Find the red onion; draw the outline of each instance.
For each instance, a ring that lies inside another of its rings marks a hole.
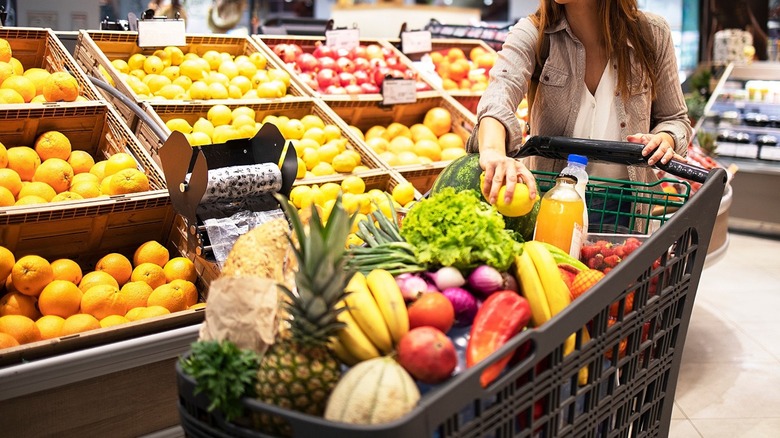
[[[399,275],[395,278],[403,296],[406,301],[415,301],[420,295],[428,290],[428,283],[420,276],[408,273],[404,273]]]
[[[455,321],[454,326],[458,327],[462,327],[471,325],[478,310],[479,306],[479,301],[468,291],[459,287],[452,287],[443,290],[442,294],[448,298],[452,304],[455,311]]]
[[[510,290],[515,292],[519,292],[519,287],[516,278],[512,274],[505,272],[502,273],[503,283],[502,290]]]
[[[499,271],[492,267],[487,265],[483,265],[476,268],[468,277],[467,283],[473,291],[484,295],[488,295],[503,288],[504,284],[504,279]]]

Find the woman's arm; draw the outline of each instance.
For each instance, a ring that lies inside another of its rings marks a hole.
[[[483,194],[491,204],[495,204],[497,200],[499,189],[506,184],[505,197],[506,202],[511,201],[517,181],[522,182],[528,186],[531,199],[536,197],[536,187],[534,175],[521,163],[511,157],[507,157],[505,145],[506,139],[506,129],[502,123],[491,117],[484,117],[480,123],[478,135],[480,160],[480,165],[485,171],[484,183],[482,188]]]

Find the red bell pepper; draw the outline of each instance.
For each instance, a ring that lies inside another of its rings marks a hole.
[[[497,350],[528,325],[531,315],[530,308],[527,300],[516,292],[506,290],[493,293],[485,300],[475,316],[471,330],[466,352],[466,364],[468,368],[473,366]],[[512,357],[510,353],[489,366],[483,371],[480,381],[484,388],[496,379]]]

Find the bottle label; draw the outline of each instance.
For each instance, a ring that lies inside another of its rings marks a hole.
[[[579,260],[580,252],[583,240],[583,228],[581,224],[575,222],[572,232],[571,244],[569,250],[569,255]]]

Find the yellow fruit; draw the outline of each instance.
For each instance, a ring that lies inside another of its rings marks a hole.
[[[22,187],[22,183],[21,179],[19,175],[16,171],[12,169],[0,168],[0,185],[10,191],[15,198],[17,196]]]
[[[154,289],[147,283],[143,281],[131,281],[124,284],[120,290],[127,304],[127,309],[132,309],[138,307],[143,307],[147,306],[147,301],[149,297]]]
[[[125,324],[131,321],[125,317],[121,315],[109,315],[99,321],[101,328],[105,328],[118,325]]]
[[[408,152],[413,150],[415,145],[411,138],[404,136],[399,136],[391,139],[388,147],[388,151],[392,152],[397,155],[403,152]]]
[[[466,155],[465,149],[455,148],[451,148],[442,150],[441,161],[448,161],[453,160],[459,157]]]
[[[438,141],[429,139],[421,139],[415,143],[413,151],[419,156],[428,158],[432,161],[439,161],[441,158],[441,148]]]
[[[163,268],[166,281],[170,282],[176,279],[185,280],[194,283],[197,279],[197,274],[194,263],[189,259],[185,257],[174,257],[167,262]]]
[[[311,173],[315,176],[323,176],[332,175],[336,173],[336,172],[332,165],[324,161],[321,161],[311,169]]]
[[[178,131],[183,133],[188,134],[192,132],[193,128],[186,119],[178,118],[172,118],[165,122],[166,126],[169,130],[174,131]]]
[[[14,75],[4,80],[0,86],[0,88],[9,89],[14,90],[21,95],[24,101],[29,103],[36,95],[36,86],[28,77]]]
[[[0,38],[0,61],[5,62],[9,62],[12,57],[12,49],[9,42],[6,39]]]
[[[186,100],[186,91],[182,86],[170,83],[164,85],[156,91],[155,90],[154,95],[160,97],[164,98],[168,100]]]
[[[344,193],[361,194],[365,192],[366,187],[365,183],[361,177],[352,175],[344,178],[341,183],[341,188]]]
[[[162,50],[167,54],[170,61],[171,65],[176,66],[180,65],[184,59],[184,55],[181,49],[177,47],[173,46],[167,46]]]
[[[424,117],[423,124],[426,126],[438,137],[450,132],[452,124],[452,120],[450,112],[444,108],[440,107],[434,107],[427,111]]]
[[[4,187],[0,185],[0,207],[4,207],[13,206],[16,201],[15,197],[11,191]]]
[[[0,89],[0,103],[9,104],[21,104],[25,103],[25,101],[21,94],[14,90],[10,89]]]
[[[39,318],[34,322],[41,335],[41,340],[60,338],[65,319],[64,318],[56,315],[46,315]]]
[[[80,182],[72,182],[68,192],[71,193],[76,194],[80,196],[84,199],[89,199],[98,197],[103,194],[100,189],[99,183],[95,181],[82,181]],[[85,174],[80,174],[73,177],[81,175],[93,175],[92,174]]]
[[[102,178],[104,178],[115,174],[122,170],[129,169],[137,169],[137,164],[132,155],[124,152],[119,152],[107,158]]]
[[[66,318],[61,328],[60,336],[62,337],[94,330],[101,328],[99,320],[92,315],[84,313],[79,313]]]
[[[70,155],[67,159],[67,161],[71,166],[73,170],[74,174],[74,182],[76,176],[80,174],[89,174],[90,170],[95,163],[94,159],[91,154],[85,151],[81,150],[75,150],[71,151]]]
[[[406,137],[407,139],[411,139],[411,131],[406,125],[396,122],[389,124],[381,135],[381,136],[387,140],[390,141],[397,137]]]
[[[110,177],[108,189],[109,189],[109,195],[115,195],[137,193],[151,190],[148,177],[142,172],[134,168],[121,170]]]
[[[56,102],[60,101],[71,102],[75,101],[79,95],[79,85],[77,81],[73,76],[66,72],[53,72],[46,80],[43,87],[42,94],[48,102]]]
[[[66,191],[70,186],[71,181],[73,177],[73,170],[68,162],[59,158],[49,158],[42,162],[36,169],[33,176],[32,181],[45,183],[55,190],[56,194]]]
[[[62,191],[52,198],[50,202],[59,202],[77,200],[81,200],[85,199],[83,196],[77,193],[68,191]]]
[[[228,106],[222,104],[218,104],[213,106],[208,110],[207,115],[208,121],[215,127],[223,125],[229,125],[232,121],[232,112]]]
[[[96,162],[90,169],[89,173],[95,175],[99,181],[102,181],[106,175],[105,174],[105,169],[107,164],[107,160],[101,160],[103,161]]]
[[[130,70],[131,70],[127,61],[120,59],[115,59],[111,61],[112,66],[120,72],[126,74],[130,72]]]
[[[332,167],[336,172],[343,173],[349,173],[353,172],[358,163],[355,159],[353,155],[346,152],[342,152],[344,153],[340,153],[333,158],[331,163]]]
[[[451,149],[465,149],[465,144],[462,138],[458,135],[454,133],[446,133],[439,137],[438,142],[442,150]]]
[[[496,208],[502,215],[510,217],[516,217],[526,215],[532,210],[535,203],[535,200],[530,199],[529,190],[526,184],[522,183],[517,183],[515,187],[512,198],[508,204],[505,198],[506,186],[502,186],[499,190],[498,197],[496,203]]]
[[[414,200],[415,196],[415,188],[409,181],[405,181],[400,183],[393,187],[392,192],[392,199],[402,205],[404,205]]]
[[[31,205],[44,204],[50,201],[39,196],[29,195],[30,196],[19,197],[17,201],[14,205],[17,206]]]

